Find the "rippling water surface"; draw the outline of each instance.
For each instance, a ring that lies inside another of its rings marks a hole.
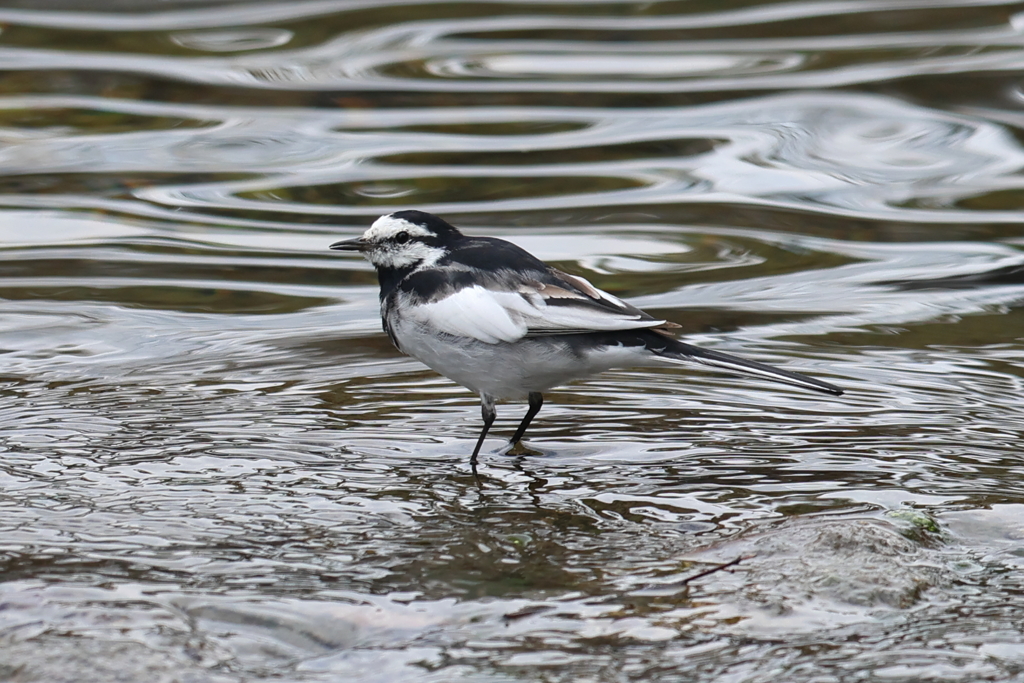
[[[0,681],[253,681],[1003,681],[1024,679],[1024,427],[1024,3],[977,0],[736,2],[421,2],[337,0],[268,3],[3,3],[0,20]],[[553,392],[530,434],[531,456],[503,454],[523,407],[502,406],[475,480],[467,464],[480,421],[476,398],[395,351],[380,331],[374,273],[359,257],[327,251],[329,242],[359,234],[378,214],[413,207],[439,213],[472,233],[501,236],[681,326],[686,340],[807,372],[847,388],[841,399],[697,370],[618,370]],[[740,564],[687,582],[689,577],[740,557]]]

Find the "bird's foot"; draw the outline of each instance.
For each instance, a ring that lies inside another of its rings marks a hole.
[[[511,444],[505,454],[513,456],[535,456],[542,455],[542,452],[530,448],[524,445],[522,441],[518,441]]]

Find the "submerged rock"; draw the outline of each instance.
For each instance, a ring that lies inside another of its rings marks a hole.
[[[744,628],[796,631],[832,626],[864,619],[881,611],[906,609],[918,603],[929,588],[948,583],[948,576],[935,551],[903,534],[899,528],[884,520],[865,519],[787,521],[773,528],[746,535],[703,552],[698,556],[702,561],[725,562],[741,556],[747,558],[732,572],[717,573],[700,582],[701,596],[709,593],[722,604],[717,616]]]

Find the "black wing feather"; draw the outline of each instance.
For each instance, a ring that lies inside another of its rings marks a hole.
[[[498,238],[482,237],[464,237],[438,265],[471,268],[473,274],[460,280],[457,269],[447,277],[447,294],[463,287],[477,285],[498,291],[515,291],[532,290],[543,296],[547,305],[582,308],[616,315],[636,317],[638,323],[662,322],[630,304],[606,295],[584,279],[558,271],[515,244]],[[442,286],[429,287],[438,295],[442,295]],[[423,287],[424,282],[417,282],[417,288]]]

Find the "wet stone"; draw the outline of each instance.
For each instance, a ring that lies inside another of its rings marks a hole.
[[[729,614],[742,617],[738,627],[779,631],[836,625],[876,615],[880,612],[909,609],[922,600],[926,590],[949,586],[953,575],[943,567],[942,555],[906,537],[895,526],[884,521],[868,519],[814,521],[795,519],[766,530],[753,530],[736,539],[695,555],[704,561],[728,561],[737,557],[746,558],[729,574],[716,574],[700,582],[704,592],[723,602]]]

